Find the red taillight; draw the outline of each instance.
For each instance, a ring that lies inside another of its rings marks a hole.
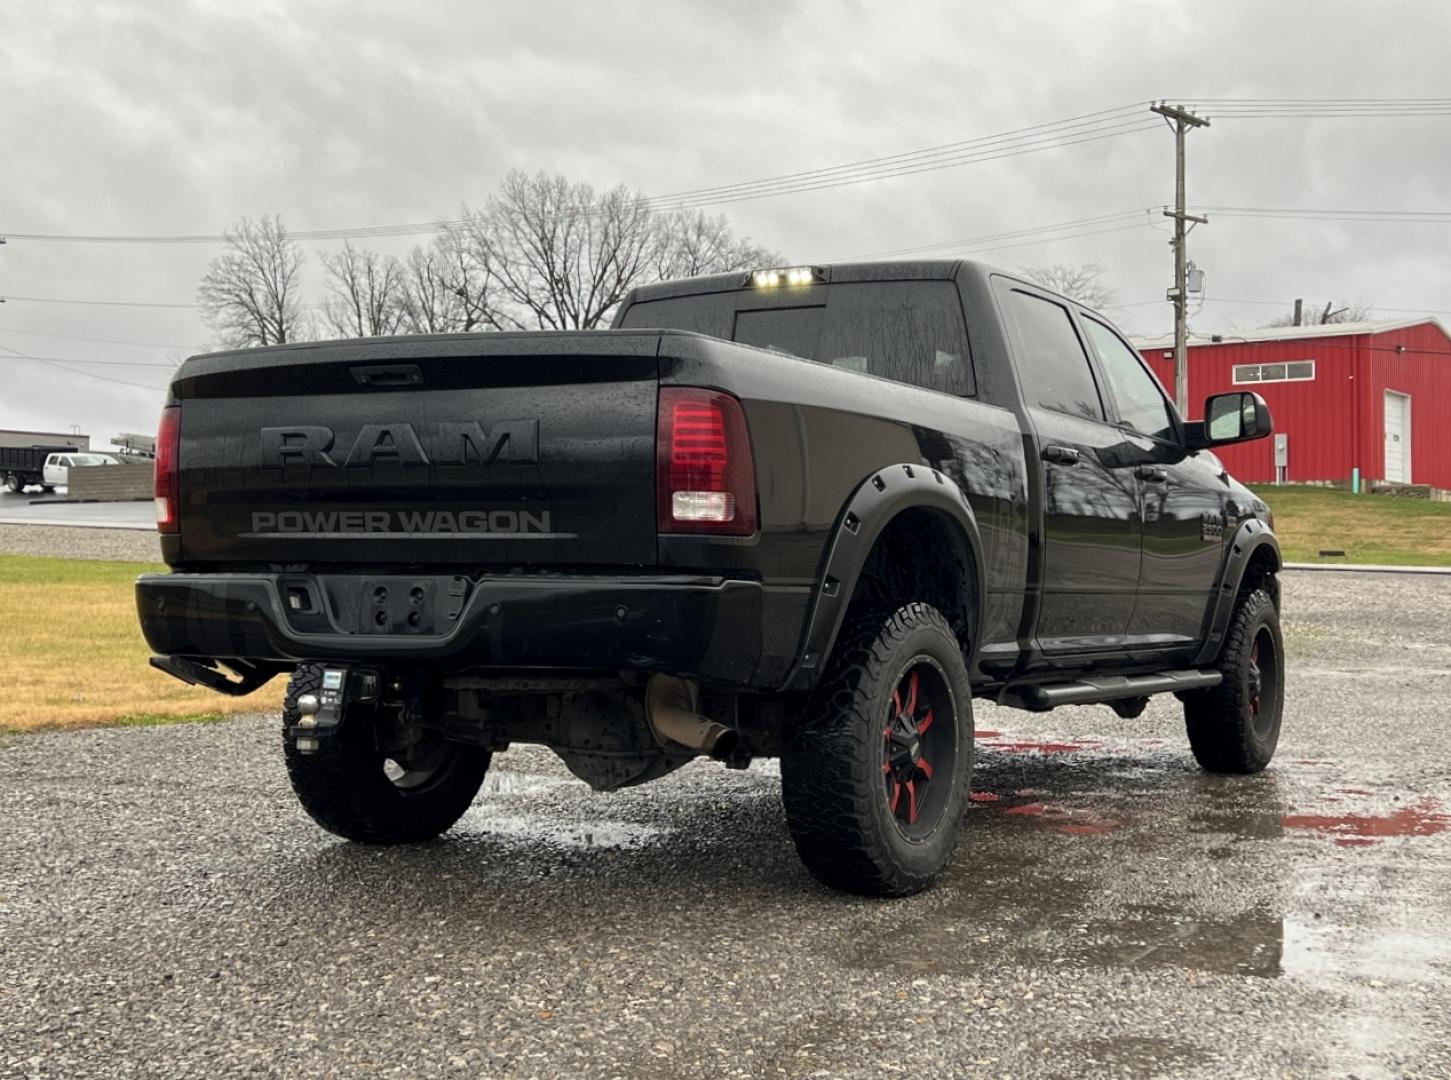
[[[178,511],[179,507],[178,461],[180,438],[180,406],[171,406],[163,409],[157,434],[154,480],[154,492],[158,531],[162,533],[175,533],[179,531]]]
[[[734,397],[719,391],[689,387],[662,387],[659,394],[657,437],[657,506],[658,528],[661,533],[704,533],[745,536],[755,532],[757,525],[756,492],[751,447],[741,406]]]

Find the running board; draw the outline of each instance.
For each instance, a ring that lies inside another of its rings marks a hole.
[[[999,703],[1033,711],[1045,711],[1061,705],[1100,703],[1167,692],[1178,692],[1218,686],[1223,680],[1222,673],[1216,670],[1180,670],[1149,675],[1092,677],[1070,682],[1020,686],[1005,689],[999,699]]]

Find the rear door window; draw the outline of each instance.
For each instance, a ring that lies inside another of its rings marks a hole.
[[[1093,420],[1105,420],[1105,411],[1086,353],[1075,329],[1068,310],[1060,304],[1018,289],[1006,289],[1002,294],[1014,333],[1019,372],[1026,402],[1048,409]]]

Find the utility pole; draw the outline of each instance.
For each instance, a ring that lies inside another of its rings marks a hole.
[[[1175,133],[1176,151],[1176,188],[1175,209],[1163,213],[1175,221],[1174,238],[1171,242],[1175,258],[1175,284],[1166,297],[1175,305],[1175,402],[1182,417],[1188,418],[1186,248],[1187,222],[1205,224],[1208,218],[1187,213],[1185,183],[1185,134],[1190,127],[1209,127],[1209,120],[1197,116],[1183,108],[1166,104],[1151,105],[1151,111],[1163,115]]]

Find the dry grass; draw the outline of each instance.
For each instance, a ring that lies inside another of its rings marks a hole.
[[[1451,565],[1451,503],[1439,503],[1380,495],[1354,495],[1333,489],[1289,486],[1255,486],[1255,490],[1274,511],[1276,532],[1285,560],[1305,562],[1336,562],[1440,566]],[[1344,550],[1345,557],[1324,557],[1318,553],[1323,550]]]
[[[132,587],[137,574],[159,568],[135,563],[96,562],[0,555],[0,669],[5,673],[5,693],[0,696],[0,732],[209,720],[241,712],[280,710],[283,686],[279,679],[249,697],[233,698],[186,685],[148,666],[149,651],[139,631]]]

